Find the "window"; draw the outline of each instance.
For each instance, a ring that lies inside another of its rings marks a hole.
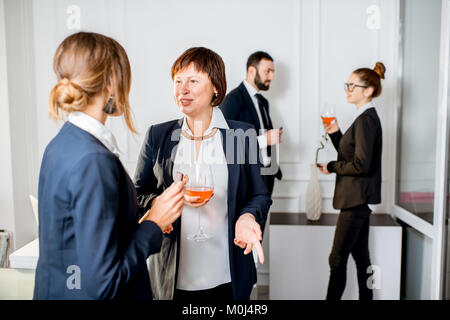
[[[435,0],[408,0],[402,2],[403,8],[403,60],[401,109],[399,121],[398,148],[396,204],[429,222],[433,224],[433,207],[435,186],[436,132],[438,105],[439,64],[440,44],[441,14],[441,1]]]

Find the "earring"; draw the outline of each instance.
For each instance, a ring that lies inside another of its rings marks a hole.
[[[117,110],[116,104],[114,102],[113,96],[111,95],[104,108],[103,107],[103,112],[110,115],[115,113]]]

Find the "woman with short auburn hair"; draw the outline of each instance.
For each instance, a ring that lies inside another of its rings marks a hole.
[[[260,225],[266,220],[271,200],[260,173],[262,163],[249,161],[251,145],[257,150],[256,132],[249,125],[242,122],[226,120],[217,106],[222,102],[226,93],[225,67],[222,58],[212,50],[202,47],[187,49],[174,63],[171,71],[174,87],[174,101],[185,117],[179,119],[151,126],[148,131],[139,157],[135,179],[139,205],[145,210],[151,208],[153,203],[179,173],[184,174],[183,166],[205,165],[210,167],[214,183],[214,193],[203,200],[198,197],[185,195],[185,204],[182,215],[173,225],[174,231],[164,236],[161,253],[150,257],[149,266],[155,299],[165,299],[207,301],[219,301],[235,299],[248,299],[256,279],[256,272],[253,256],[249,254],[255,246],[261,262],[265,260],[261,244],[262,236]],[[202,228],[211,236],[203,239],[189,237],[198,229],[200,216]],[[246,137],[235,132],[254,132]],[[244,164],[237,159],[245,159]],[[188,175],[188,180],[195,177]]]

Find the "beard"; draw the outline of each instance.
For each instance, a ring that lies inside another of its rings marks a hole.
[[[262,82],[261,79],[261,77],[258,71],[256,71],[255,79],[254,80],[255,84],[259,90],[266,91],[270,88],[270,82],[268,79],[266,82]]]

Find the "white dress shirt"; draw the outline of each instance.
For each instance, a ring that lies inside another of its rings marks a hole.
[[[82,112],[75,111],[70,113],[68,117],[69,122],[83,130],[88,132],[98,139],[104,146],[118,157],[120,157],[120,151],[117,145],[117,141],[111,131],[98,120]]]
[[[253,104],[254,107],[258,116],[259,121],[262,132],[258,133],[258,140],[259,146],[261,150],[262,161],[264,166],[266,167],[270,165],[271,157],[268,156],[267,151],[268,142],[267,141],[267,137],[265,134],[267,131],[263,124],[262,117],[261,115],[257,98],[256,99],[255,94],[259,93],[260,94],[254,87],[245,80],[243,82],[245,87],[247,90],[252,100]]]
[[[214,136],[201,142],[198,159],[196,157],[195,141],[181,135],[174,162],[173,173],[174,178],[177,171],[182,172],[183,164],[192,164],[198,162],[210,164],[213,177],[214,195],[207,204],[199,208],[195,208],[185,205],[183,209],[181,217],[180,250],[177,280],[177,288],[184,290],[200,290],[209,289],[231,281],[228,236],[228,213],[227,209],[228,169],[223,148],[221,133],[219,129]],[[215,107],[209,127],[203,135],[210,133],[214,127],[228,129],[228,125],[220,109]],[[202,242],[187,239],[187,237],[197,232],[199,227],[199,214],[200,216],[200,223],[205,233],[210,234],[211,238]],[[184,117],[182,129],[193,135]]]
[[[374,102],[372,101],[369,102],[363,105],[357,109],[356,114],[354,118],[355,121],[359,116],[367,110],[371,108],[375,108],[376,106]]]

